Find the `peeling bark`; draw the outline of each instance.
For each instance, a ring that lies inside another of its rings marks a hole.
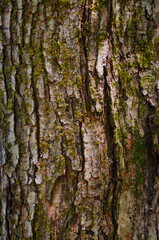
[[[3,0],[0,4],[0,150],[0,184],[1,188],[0,209],[0,233],[1,239],[39,239],[72,240],[95,239],[134,240],[159,239],[158,218],[159,209],[158,202],[159,178],[158,174],[159,152],[159,108],[158,104],[159,90],[159,59],[158,55],[159,43],[159,5],[157,1],[125,0],[84,0],[80,1],[60,0],[33,0],[29,1],[19,0]]]

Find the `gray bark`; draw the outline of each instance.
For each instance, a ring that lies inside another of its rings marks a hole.
[[[82,240],[87,239],[102,240],[107,239],[132,240],[159,240],[158,200],[159,180],[158,172],[159,152],[159,103],[159,4],[157,0],[79,0],[2,0],[0,4],[0,126],[0,184],[1,188],[0,207],[0,235],[2,240],[17,239],[64,240]]]

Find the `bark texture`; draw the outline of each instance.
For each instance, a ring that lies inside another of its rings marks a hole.
[[[27,239],[34,240],[112,240],[159,240],[159,172],[158,168],[159,158],[159,19],[159,2],[154,0],[0,0],[0,107],[0,184],[1,188],[0,207],[0,235],[2,240]]]

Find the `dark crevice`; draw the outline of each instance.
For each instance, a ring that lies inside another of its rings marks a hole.
[[[39,112],[39,104],[37,96],[36,80],[34,78],[34,68],[35,68],[34,64],[34,60],[35,56],[32,56],[34,57],[30,59],[31,61],[32,72],[31,75],[31,85],[33,92],[34,107],[36,122],[36,129],[37,127],[36,134],[37,147],[38,153],[38,160],[40,157],[40,129]],[[31,21],[32,19],[31,27],[32,25],[31,29],[30,38],[30,46],[32,49],[34,45],[33,40],[31,37],[32,35],[33,37],[33,28],[34,30],[33,26],[34,14],[33,15]],[[36,55],[35,53],[34,55]],[[24,36],[24,33],[23,34]]]
[[[155,216],[156,219],[155,224],[156,236],[158,240],[159,238],[159,232],[158,227],[159,217],[157,213]],[[158,210],[157,209],[158,205],[156,204],[157,205],[155,210]],[[154,211],[156,212],[158,211]]]
[[[106,202],[110,201],[109,200],[109,193],[111,194],[112,192],[112,202],[107,204],[110,204],[112,223],[114,228],[113,233],[112,239],[114,240],[118,239],[117,233],[118,225],[116,217],[117,215],[117,199],[118,171],[118,167],[116,157],[116,145],[114,141],[114,133],[115,125],[113,116],[112,111],[111,102],[111,98],[110,94],[111,90],[109,85],[107,79],[108,72],[106,66],[103,67],[104,77],[104,106],[105,128],[105,132],[107,140],[108,150],[108,157],[112,159],[111,172],[111,177],[109,186],[109,190],[107,195]],[[108,22],[107,31],[109,34],[109,40],[111,44],[112,48],[112,52],[113,51],[113,47],[112,26],[113,9],[112,8],[112,0],[108,0]],[[111,73],[113,78],[113,67],[112,62],[108,58],[109,64],[109,70]]]
[[[20,78],[20,67],[18,67],[16,68],[15,81],[15,88],[16,96],[18,94],[22,99],[22,96],[20,92],[20,86],[19,82],[21,82],[18,80],[22,80]],[[23,61],[22,59],[22,55],[20,53],[19,56],[19,66],[21,66]],[[21,48],[19,43],[18,45],[18,49],[20,49]]]
[[[108,240],[108,236],[106,235],[102,229],[101,228],[101,233],[103,237],[104,240]]]
[[[12,7],[10,21],[10,29],[9,27],[10,33],[10,40],[11,54],[11,62],[14,67],[13,57],[12,55],[13,49],[13,44],[14,46],[13,42],[14,43],[13,39],[12,26],[13,15],[15,7],[14,4],[14,0],[12,3]]]
[[[39,105],[37,97],[37,91],[35,82],[34,77],[34,71],[33,62],[32,64],[32,72],[31,83],[33,91],[33,96],[35,107],[35,109],[33,110],[35,110],[36,124],[37,131],[36,132],[37,148],[38,150],[38,160],[40,157],[40,148],[39,144],[40,140],[40,128],[39,115],[38,108],[39,110]]]
[[[107,81],[107,71],[105,65],[104,67],[104,82],[105,80],[104,89],[104,96],[105,110],[104,108],[105,116],[105,133],[107,138],[108,150],[108,156],[112,159],[111,176],[111,183],[112,193],[113,196],[111,205],[112,217],[112,222],[114,227],[113,238],[115,240],[117,236],[117,231],[118,225],[116,220],[117,206],[117,186],[118,180],[117,165],[116,156],[115,152],[116,146],[113,140],[114,138],[114,122],[112,114],[111,103],[110,91],[110,87]]]
[[[40,129],[39,112],[39,104],[37,96],[37,92],[36,83],[34,77],[34,62],[32,58],[31,61],[31,65],[32,69],[31,78],[31,85],[33,92],[34,107],[34,111],[36,122],[36,139],[37,149],[38,161],[40,157]],[[36,176],[35,175],[38,170],[38,167],[36,166],[34,166],[34,175],[33,177],[34,181],[33,183],[35,187],[37,193],[38,203],[39,201],[39,194],[37,183],[36,185],[35,180]],[[34,217],[32,223],[33,226],[36,224],[36,220],[37,208],[38,204],[36,204],[35,208]],[[33,227],[33,235],[33,239],[37,239],[37,234]],[[31,28],[31,35],[32,37],[33,28]],[[30,43],[32,46],[32,43],[30,39]],[[33,21],[33,18],[32,19]]]
[[[107,33],[108,31],[110,38],[112,35],[112,23],[113,11],[112,4],[112,0],[109,0],[108,3],[108,20]]]
[[[44,90],[45,96],[48,101],[52,101],[50,99],[50,93],[49,84],[48,75],[45,64],[45,58],[43,52],[44,51],[43,47],[43,43],[41,41],[40,48],[40,49],[42,61],[41,60],[43,71],[44,69],[44,79],[43,77],[44,85]]]
[[[43,41],[41,41],[40,46],[40,51],[42,54],[42,59],[41,63],[42,61],[42,66],[44,70],[44,87],[46,99],[49,99],[47,100],[52,101],[50,100],[50,96],[49,81],[48,74],[46,69],[45,62],[44,50],[43,45]],[[46,13],[45,4],[44,6],[44,15],[46,27],[45,32],[47,28],[48,28],[46,18],[47,20]],[[44,39],[44,36],[42,36],[42,39]]]
[[[8,83],[5,71],[6,71],[5,68],[6,64],[5,66],[6,59],[5,48],[5,46],[3,46],[3,51],[2,49],[3,53],[3,57],[2,62],[3,62],[2,66],[2,70],[4,78],[4,82],[6,93],[7,102],[8,104],[9,95],[10,97],[8,87]]]
[[[9,222],[7,218],[6,219],[6,224],[7,236],[8,240],[10,240],[11,239],[9,227]],[[6,204],[6,208],[8,209],[8,204]],[[7,214],[6,213],[6,215],[7,215]]]
[[[8,185],[7,192],[6,207],[6,225],[7,235],[7,239],[9,240],[11,239],[10,230],[10,224],[9,220],[10,216],[12,213],[12,199],[13,195],[11,191],[11,185],[9,177],[8,178]]]
[[[2,46],[3,44],[2,53],[2,71],[4,78],[4,83],[6,92],[7,102],[8,105],[8,101],[10,97],[9,86],[9,79],[7,78],[7,74],[9,74],[7,68],[8,64],[7,63],[8,58],[7,60],[7,50],[8,42],[7,44],[5,43],[6,39],[5,34],[3,30],[4,30],[3,21],[3,14],[2,17]],[[5,12],[4,8],[5,10],[4,3],[3,5],[4,9],[3,9]]]
[[[145,223],[144,228],[145,239],[147,239],[149,234],[149,226],[148,226],[151,216],[151,212],[153,207],[153,201],[156,194],[156,191],[154,187],[155,182],[155,178],[157,175],[158,166],[159,164],[157,154],[154,148],[153,137],[154,129],[156,128],[154,120],[156,111],[156,108],[149,102],[147,96],[143,95],[142,88],[140,82],[140,76],[139,74],[142,70],[140,66],[138,66],[138,77],[139,99],[143,99],[142,100],[145,104],[146,108],[148,109],[148,113],[147,118],[144,119],[145,127],[145,135],[144,135],[146,150],[145,148],[146,158],[144,164],[142,164],[142,171],[145,176],[145,179],[143,185],[143,189],[146,196],[146,197],[145,201],[148,206],[148,211],[147,208],[144,212],[144,220],[145,218],[144,225]],[[156,231],[157,239],[159,238],[158,233],[158,227],[157,224],[155,229]],[[156,95],[157,97],[157,93],[156,91]],[[155,214],[156,216],[157,218],[157,214]]]
[[[24,47],[25,40],[24,42],[25,34],[25,30],[24,29],[25,19],[26,17],[25,16],[27,11],[28,5],[27,7],[27,2],[23,2],[23,6],[22,9],[23,7],[22,16],[22,30],[21,28],[22,33],[21,37],[22,45],[21,43],[22,46],[20,47]]]
[[[80,139],[81,152],[82,158],[82,167],[81,172],[83,172],[84,171],[85,163],[84,146],[83,138],[82,127],[82,122],[79,122],[80,132],[79,131],[80,137],[79,135]]]
[[[95,67],[93,75],[94,74],[95,81],[97,78],[96,85],[97,85],[100,80],[97,72],[97,66],[96,68],[97,64],[99,51],[99,44],[97,41],[96,48],[96,52]],[[101,21],[101,13],[102,12],[98,11],[98,29],[100,29]]]
[[[89,85],[89,79],[88,62],[88,47],[89,31],[88,27],[89,25],[89,15],[88,0],[85,0],[85,3],[83,7],[83,13],[82,17],[81,26],[82,46],[82,53],[80,54],[80,65],[81,71],[84,87],[84,95],[86,108],[87,112],[91,112],[91,99]],[[83,61],[82,57],[81,55],[83,55],[84,60],[84,64]]]
[[[80,143],[81,149],[82,163],[82,169],[78,172],[77,177],[77,185],[78,183],[78,177],[80,173],[82,173],[83,179],[86,183],[87,185],[87,190],[88,188],[88,181],[84,179],[84,173],[85,165],[86,159],[85,161],[84,146],[83,136],[82,129],[82,122],[79,122],[80,132],[79,133]]]
[[[138,72],[138,83],[140,95],[140,99],[141,97],[145,103],[146,105],[147,103],[148,113],[147,117],[145,120],[145,139],[147,160],[144,164],[143,169],[145,171],[147,182],[148,180],[148,190],[146,186],[144,187],[147,194],[148,199],[147,200],[150,207],[151,207],[153,197],[155,194],[154,185],[155,181],[155,177],[157,174],[158,164],[156,152],[154,151],[153,144],[153,137],[152,133],[153,133],[155,127],[154,123],[154,119],[156,110],[154,106],[153,107],[144,95],[143,96],[142,90],[139,79],[140,79],[139,74]]]

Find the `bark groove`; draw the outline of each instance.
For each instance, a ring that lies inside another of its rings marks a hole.
[[[158,205],[159,175],[158,167],[159,159],[159,59],[158,55],[159,43],[159,5],[157,0],[152,1],[148,0],[79,0],[1,0],[0,5],[0,158],[0,184],[1,188],[0,203],[0,238],[4,240],[10,239],[73,240],[95,239],[134,240],[159,239],[158,219],[159,209]]]

